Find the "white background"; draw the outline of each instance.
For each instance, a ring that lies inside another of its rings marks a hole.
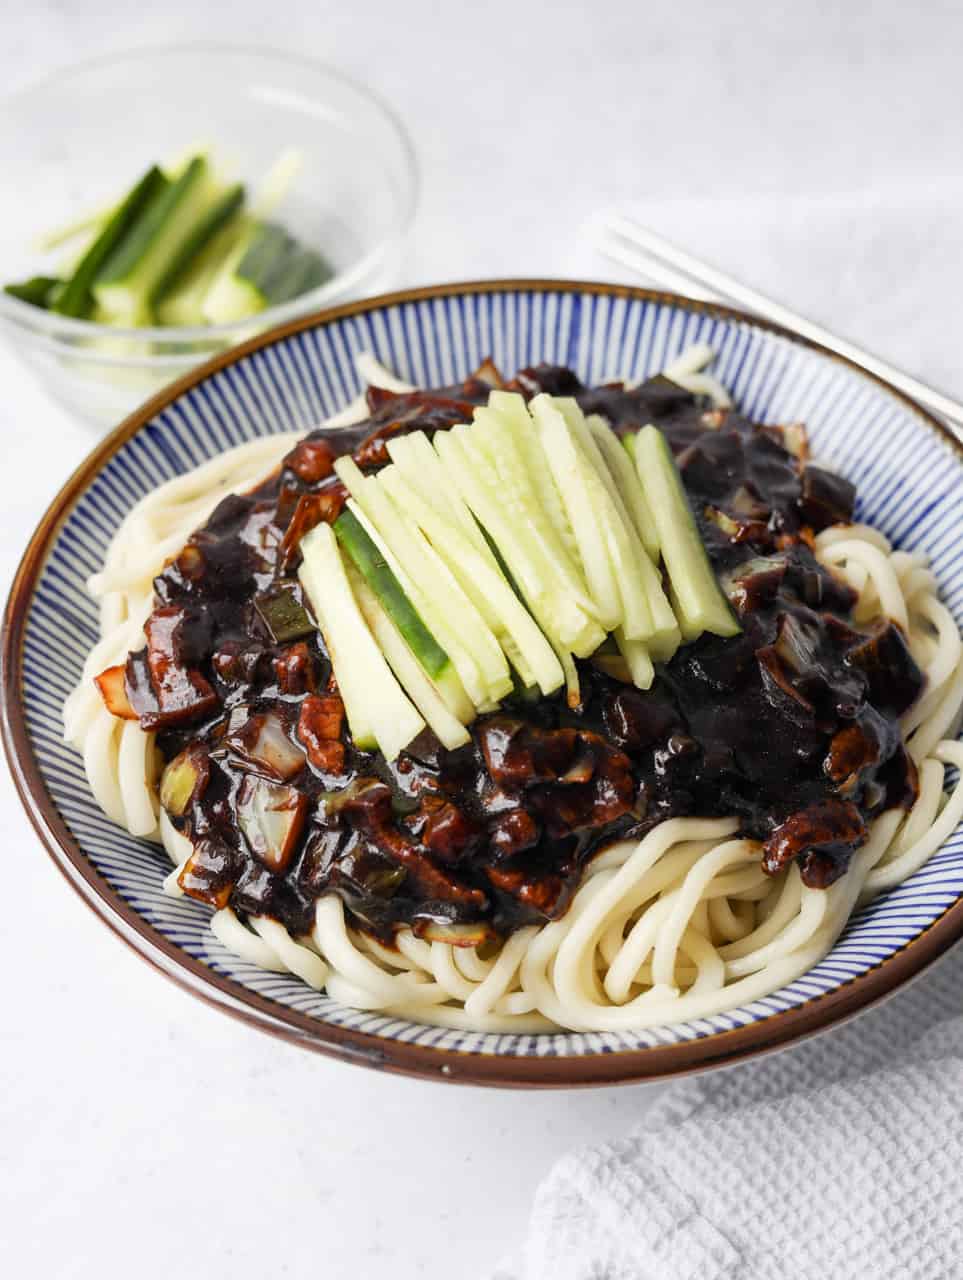
[[[963,125],[961,9],[952,3],[649,2],[428,4],[427,0],[237,0],[225,5],[174,0],[148,5],[0,1],[0,83],[11,90],[84,56],[141,44],[205,38],[260,43],[312,54],[372,84],[397,107],[413,135],[423,171],[423,198],[401,284],[514,273],[629,278],[595,257],[579,231],[597,205],[628,201],[674,238],[951,392],[962,395]],[[133,956],[68,891],[25,823],[5,773],[0,779],[0,822],[7,900],[0,928],[0,1226],[6,1274],[18,1277],[367,1277],[388,1267],[393,1277],[480,1275],[520,1239],[536,1182],[555,1157],[575,1144],[616,1135],[642,1120],[657,1090],[641,1087],[566,1094],[513,1094],[448,1088],[371,1074],[275,1042],[189,999]],[[0,348],[0,447],[2,454],[0,573],[5,587],[38,515],[93,442],[89,432],[55,408]],[[17,198],[0,179],[0,207]]]

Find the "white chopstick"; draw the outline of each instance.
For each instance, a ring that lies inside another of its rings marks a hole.
[[[778,324],[785,326],[851,360],[884,379],[946,420],[957,437],[963,440],[963,405],[892,365],[694,257],[623,215],[612,213],[602,215],[595,220],[593,237],[596,247],[607,257],[641,274],[655,283],[706,300],[721,299],[742,307]]]

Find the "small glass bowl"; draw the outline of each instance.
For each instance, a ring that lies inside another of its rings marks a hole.
[[[30,246],[39,234],[68,223],[119,195],[153,162],[165,163],[193,148],[208,147],[217,162],[247,184],[249,196],[283,149],[293,147],[303,154],[303,168],[278,212],[278,220],[299,239],[318,248],[336,270],[323,286],[242,322],[222,326],[119,329],[50,313],[0,292],[0,330],[50,393],[100,430],[113,425],[150,395],[204,359],[268,327],[334,303],[384,289],[392,283],[417,200],[418,180],[412,145],[400,121],[370,93],[326,67],[294,55],[238,47],[200,45],[148,49],[88,61],[5,100],[0,118],[0,170],[9,196],[0,225],[0,284],[46,273],[72,246],[41,256]]]

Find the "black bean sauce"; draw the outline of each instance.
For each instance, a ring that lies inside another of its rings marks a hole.
[[[588,390],[566,369],[541,367],[518,374],[513,389],[576,396],[585,411],[603,414],[619,434],[655,421],[674,449],[708,554],[737,607],[743,631],[731,640],[708,635],[680,649],[644,693],[580,662],[583,707],[572,711],[562,695],[536,700],[514,697],[472,726],[472,744],[449,753],[427,732],[393,763],[353,746],[322,640],[312,627],[298,627],[297,541],[314,523],[337,518],[346,496],[331,467],[336,454],[350,451],[368,472],[388,462],[385,440],[402,431],[442,429],[469,417],[491,388],[484,378],[432,393],[369,393],[370,420],[355,428],[316,431],[290,453],[282,470],[249,495],[228,497],[156,581],[157,608],[148,627],[148,648],[127,661],[127,689],[132,705],[169,760],[187,749],[192,771],[173,820],[195,845],[181,884],[194,896],[250,914],[270,914],[297,933],[308,930],[318,895],[339,893],[357,922],[389,940],[395,926],[485,922],[500,933],[565,912],[588,856],[617,837],[640,835],[669,816],[737,816],[745,834],[764,842],[764,866],[773,873],[797,858],[806,884],[825,887],[844,872],[872,817],[889,806],[908,806],[916,795],[916,774],[902,743],[897,719],[919,695],[923,679],[897,626],[855,627],[853,593],[813,558],[811,531],[851,517],[854,494],[849,484],[792,456],[782,429],[754,425],[734,412],[704,409],[691,394],[660,377],[630,391],[619,384]],[[268,851],[251,816],[259,804],[284,834]]]

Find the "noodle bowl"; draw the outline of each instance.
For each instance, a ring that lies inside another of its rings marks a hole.
[[[963,819],[963,787],[949,778],[963,766],[963,745],[955,741],[963,700],[963,643],[922,555],[893,550],[883,534],[865,525],[827,528],[815,538],[816,558],[844,578],[858,595],[852,616],[861,626],[885,617],[899,624],[927,681],[924,695],[902,718],[906,748],[919,770],[919,793],[911,810],[889,809],[876,817],[845,873],[827,888],[808,887],[794,861],[773,876],[764,870],[761,843],[740,836],[736,817],[671,817],[637,840],[620,840],[592,856],[568,908],[560,918],[519,928],[501,941],[466,947],[426,939],[402,926],[391,945],[358,928],[335,893],[319,897],[311,929],[297,938],[269,915],[240,917],[229,905],[214,912],[211,928],[225,947],[262,968],[290,973],[355,1009],[383,1010],[413,1020],[482,1031],[603,1030],[636,1029],[708,1016],[753,1001],[802,975],[830,951],[856,906],[915,873]],[[100,601],[101,635],[63,712],[67,739],[82,752],[91,789],[107,815],[136,836],[161,840],[175,867],[165,884],[173,894],[191,846],[159,807],[157,787],[161,764],[153,733],[108,713],[91,678],[143,643],[143,626],[153,606],[153,579],[227,493],[247,491],[277,466],[299,436],[291,434],[245,444],[158,489],[133,508],[112,542],[102,571],[89,585]],[[667,372],[675,381],[721,402],[724,393],[701,368],[706,352],[691,353]],[[368,364],[368,381],[383,386],[385,374]]]

